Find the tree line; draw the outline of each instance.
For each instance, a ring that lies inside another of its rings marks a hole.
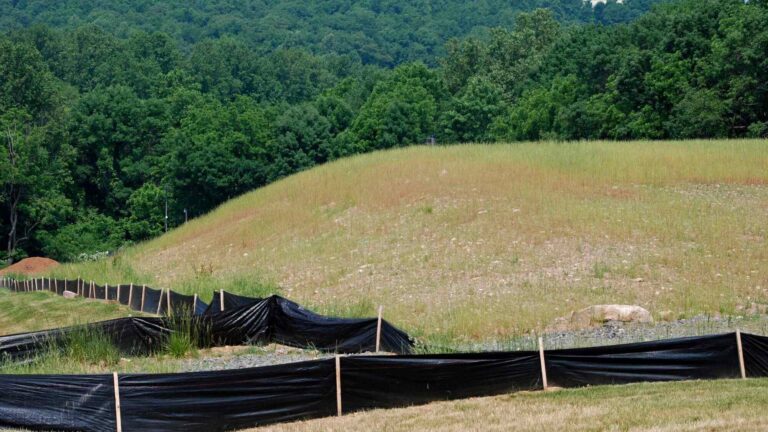
[[[413,61],[393,55],[394,63],[366,61],[356,49],[321,49],[306,40],[297,46],[277,45],[266,51],[253,46],[264,42],[237,34],[210,35],[206,33],[181,41],[182,27],[167,27],[168,32],[112,29],[97,24],[37,25],[12,29],[0,38],[0,183],[0,222],[1,258],[17,259],[33,253],[69,260],[151,238],[164,231],[166,205],[171,227],[208,211],[225,200],[298,171],[348,155],[433,141],[443,143],[541,140],[766,137],[768,129],[768,7],[765,2],[733,0],[684,0],[660,4],[630,22],[608,25],[593,18],[576,22],[560,19],[557,10],[541,9],[517,13],[513,24],[448,40],[433,61],[426,57]],[[370,2],[380,8],[396,8],[396,2]]]
[[[435,67],[437,58],[444,55],[444,44],[449,38],[484,34],[493,27],[513,27],[516,14],[540,8],[549,8],[557,20],[566,23],[581,23],[592,22],[606,24],[630,22],[661,0],[608,0],[593,7],[589,0],[482,0],[476,1],[454,0],[427,1],[373,0],[329,0],[317,1],[295,0],[251,0],[161,1],[139,0],[124,1],[108,0],[12,0],[0,2],[0,29],[16,29],[35,24],[71,29],[87,24],[94,24],[121,38],[128,38],[138,30],[168,34],[185,49],[205,40],[231,36],[241,41],[251,50],[260,55],[287,48],[305,49],[315,54],[351,55],[365,64],[392,67],[408,62],[420,61]]]

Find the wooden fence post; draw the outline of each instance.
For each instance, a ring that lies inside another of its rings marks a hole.
[[[115,401],[116,427],[116,432],[122,432],[121,409],[118,376],[117,372],[113,372],[114,394]]]
[[[158,304],[157,308],[156,315],[160,315],[161,308],[163,297],[164,288],[161,288],[160,297],[158,300]]]
[[[193,300],[192,311],[191,310],[192,315],[195,315],[196,310],[196,306],[198,298],[198,296],[196,292],[193,296]]]
[[[342,416],[342,403],[341,380],[341,371],[340,356],[336,354],[335,359],[336,383],[336,392],[337,412],[337,416]]]
[[[118,284],[116,290],[116,299],[117,303],[121,303],[120,302],[121,284]]]
[[[171,298],[170,289],[166,289],[167,305],[167,314],[168,316],[172,316],[172,305]]]
[[[543,387],[544,390],[547,390],[548,386],[546,368],[544,352],[543,338],[539,336],[538,341],[540,358],[541,372]]]
[[[225,308],[224,305],[224,289],[220,290],[220,311],[223,312]]]
[[[129,308],[132,308],[132,304],[133,290],[133,283],[131,283],[129,289],[129,293],[128,304]]]
[[[380,352],[381,331],[382,325],[382,316],[383,306],[380,305],[378,309],[378,316],[376,334],[375,352]]]
[[[737,346],[739,362],[741,377],[742,379],[746,379],[746,372],[744,359],[743,352],[741,334],[739,329],[736,330]]]
[[[105,291],[105,301],[106,301],[110,300],[108,298],[109,287],[107,283],[106,282],[104,287]]]
[[[146,288],[146,284],[142,285],[142,291],[141,300],[140,311],[143,312],[144,310],[145,298]]]

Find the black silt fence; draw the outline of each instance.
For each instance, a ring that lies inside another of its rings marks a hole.
[[[226,431],[281,422],[323,417],[369,409],[410,406],[437,401],[504,394],[521,390],[539,390],[543,388],[544,364],[550,383],[565,387],[622,383],[741,377],[738,342],[740,336],[747,377],[768,377],[768,337],[730,334],[598,347],[538,352],[511,352],[429,355],[336,357],[329,359],[239,370],[176,374],[79,375],[73,376],[0,376],[0,426],[52,430],[115,431],[119,420],[124,430],[184,431]],[[119,397],[121,410],[115,409]]]

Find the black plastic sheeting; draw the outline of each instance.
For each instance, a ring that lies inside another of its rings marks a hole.
[[[569,387],[588,385],[621,384],[644,381],[672,381],[696,379],[710,379],[736,377],[740,375],[737,347],[737,340],[735,334],[725,334],[712,336],[681,338],[669,340],[600,347],[547,351],[546,362],[548,381],[552,386]]]
[[[341,358],[342,401],[344,412],[422,404],[434,401],[511,393],[516,391],[542,389],[540,362],[538,352],[501,352],[490,353],[401,356],[362,356]]]
[[[200,346],[215,346],[276,343],[301,348],[311,348],[326,352],[357,353],[375,351],[377,319],[348,319],[324,317],[313,313],[290,301],[278,296],[272,296],[238,308],[192,318],[191,323],[196,328]],[[96,332],[110,337],[125,355],[147,354],[160,349],[169,334],[177,327],[175,318],[163,317],[154,318],[128,317],[78,326],[4,336],[0,336],[0,357],[16,361],[26,361],[54,346],[62,347],[71,333],[79,331]],[[402,354],[411,352],[412,342],[407,334],[382,319],[380,350]]]
[[[209,314],[219,313],[222,309],[222,298],[223,296],[224,311],[252,304],[260,299],[237,295],[227,292],[221,293],[221,291],[215,291],[212,300],[210,304],[204,313]]]
[[[311,348],[327,352],[350,353],[372,352],[376,350],[377,318],[352,319],[321,316],[279,296],[272,296],[265,299],[252,298],[215,290],[210,306],[195,296],[182,295],[170,290],[160,290],[137,285],[101,286],[81,280],[69,281],[39,279],[37,285],[10,283],[7,279],[2,281],[5,286],[15,291],[48,290],[63,294],[65,289],[83,297],[118,302],[141,312],[178,317],[193,314],[201,345],[231,345],[276,343],[301,348]],[[175,324],[171,319],[135,318],[122,318],[77,327],[97,330],[111,337],[125,354],[132,355],[148,353],[158,349]],[[40,352],[49,349],[51,345],[61,345],[75,328],[66,328],[0,337],[0,356],[19,361],[26,360]],[[406,354],[411,352],[413,343],[409,336],[382,319],[380,351]]]
[[[336,371],[334,358],[250,369],[178,374],[127,374],[118,377],[123,430],[184,431],[224,431],[288,421],[336,415]],[[344,413],[376,408],[407,406],[443,400],[504,394],[520,390],[542,389],[539,352],[499,352],[466,354],[340,357],[340,372],[342,408]],[[736,334],[727,334],[622,345],[549,351],[545,352],[546,366],[550,383],[565,387],[646,381],[666,381],[739,377]],[[116,418],[112,375],[78,376],[0,376],[0,427],[20,427],[43,430],[115,431]],[[743,334],[742,339],[748,377],[768,377],[768,337]]]

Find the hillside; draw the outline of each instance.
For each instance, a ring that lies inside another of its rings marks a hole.
[[[293,176],[230,201],[209,214],[103,262],[60,266],[54,273],[71,279],[80,276],[104,282],[144,282],[189,292],[195,290],[207,299],[217,287],[257,296],[273,290],[321,311],[349,314],[372,314],[376,305],[385,305],[385,318],[417,333],[460,339],[502,338],[544,327],[571,310],[599,303],[626,303],[644,305],[658,317],[664,310],[683,317],[701,313],[736,313],[751,302],[767,302],[768,231],[768,144],[764,141],[731,141],[554,143],[410,148],[347,158]]]

